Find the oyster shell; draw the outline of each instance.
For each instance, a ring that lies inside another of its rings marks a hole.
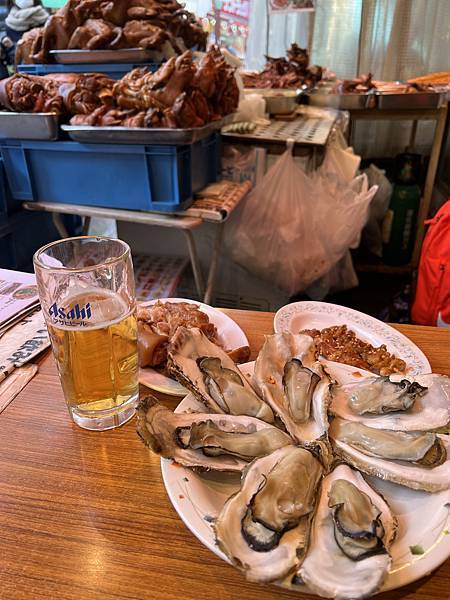
[[[241,472],[255,457],[265,456],[282,447],[293,444],[293,440],[285,433],[277,428],[257,419],[243,416],[192,413],[188,414],[180,414],[174,413],[162,405],[153,396],[149,396],[139,402],[137,413],[138,421],[137,430],[144,443],[154,452],[166,458],[172,458],[184,466],[212,470]]]
[[[331,381],[319,362],[315,360],[315,346],[311,337],[284,332],[268,336],[257,358],[252,382],[256,390],[278,415],[293,438],[298,442],[306,445],[320,439],[325,439],[328,428],[328,417],[327,412],[330,396],[329,390]]]
[[[419,489],[432,492],[450,488],[450,460],[448,452],[450,447],[450,437],[428,432],[406,432],[371,428],[361,423],[347,421],[337,417],[331,424],[329,433],[335,452],[346,462],[364,472],[415,489]]]
[[[293,446],[288,446],[275,451],[270,455],[253,461],[243,472],[240,491],[228,499],[215,523],[216,541],[220,548],[230,559],[236,567],[243,571],[249,581],[270,582],[286,576],[297,568],[308,544],[309,530],[317,498],[317,492],[324,469],[309,450]]]
[[[410,380],[398,376],[384,377],[367,377],[357,383],[332,387],[332,398],[330,412],[348,420],[362,422],[371,427],[377,428],[410,431],[422,431],[435,429],[445,426],[450,420],[450,377],[434,374],[426,374]]]
[[[388,551],[395,537],[397,522],[384,499],[375,492],[358,472],[345,465],[339,465],[323,480],[320,498],[311,529],[310,545],[305,559],[301,565],[297,575],[312,591],[325,597],[346,600],[364,598],[373,594],[381,587],[391,565],[391,558]]]
[[[245,377],[222,349],[210,341],[199,329],[179,327],[170,345],[168,355],[168,363],[169,371],[213,412],[227,414],[252,416],[270,423],[275,419],[271,409],[255,392]]]

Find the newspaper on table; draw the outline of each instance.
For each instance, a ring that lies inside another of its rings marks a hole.
[[[39,307],[36,282],[34,274],[24,273],[0,268],[0,413],[7,406],[35,374],[39,368],[35,365],[23,366],[50,345],[48,334],[42,312]]]
[[[0,269],[0,335],[15,323],[19,321],[31,310],[39,305],[35,275],[6,269]]]
[[[50,345],[47,329],[44,320],[42,310],[38,309],[25,317],[18,323],[5,332],[0,339],[0,383],[17,368],[22,366],[36,356]]]
[[[209,185],[198,193],[194,202],[191,207],[179,214],[202,218],[208,221],[217,221],[222,222],[226,220],[241,200],[245,197],[252,187],[251,181],[246,181],[239,183],[228,181],[221,181]]]

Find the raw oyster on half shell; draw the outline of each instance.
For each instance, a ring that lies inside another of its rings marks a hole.
[[[162,405],[151,395],[140,401],[137,411],[138,422],[137,430],[144,443],[154,452],[166,458],[170,458],[187,467],[224,471],[241,471],[255,458],[267,455],[282,447],[293,444],[293,440],[285,433],[277,428],[257,419],[244,416],[193,413],[183,414],[174,413]]]
[[[442,375],[432,374],[418,376],[413,381],[398,376],[384,377],[367,377],[358,382],[340,386],[336,385],[332,387],[332,398],[330,410],[333,414],[348,420],[362,422],[371,427],[377,428],[410,431],[423,431],[436,429],[445,426],[450,420],[450,378]]]
[[[365,598],[375,593],[381,586],[388,573],[391,563],[389,549],[395,537],[397,522],[384,499],[375,492],[358,472],[345,465],[339,465],[323,480],[320,498],[311,529],[310,544],[307,555],[300,568],[294,581],[300,580],[316,593],[324,597],[349,600]]]
[[[257,395],[246,378],[239,370],[227,354],[219,347],[210,341],[199,329],[179,327],[170,345],[168,353],[169,360],[168,364],[169,370],[182,385],[186,387],[213,412],[226,414],[251,416],[272,423],[274,418],[271,408]]]
[[[253,461],[243,472],[240,491],[227,500],[215,523],[216,540],[219,547],[246,576],[250,581],[269,582],[285,577],[297,568],[307,548],[311,521],[315,507],[323,471],[322,466],[309,450],[293,446],[288,446],[278,450],[267,456]]]
[[[419,489],[432,492],[446,489],[450,489],[450,460],[448,452],[450,445],[450,437],[430,432],[409,432],[379,429],[369,427],[362,423],[348,421],[336,417],[331,424],[329,432],[334,450],[345,461],[356,468],[366,473],[415,489]]]
[[[315,346],[311,337],[284,332],[268,336],[257,358],[252,382],[256,390],[278,415],[293,438],[298,442],[306,445],[317,440],[326,439],[328,427],[328,418],[327,411],[330,398],[330,390],[331,381],[319,362],[315,360]]]

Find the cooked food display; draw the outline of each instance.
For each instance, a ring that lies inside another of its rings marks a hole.
[[[197,128],[210,122],[219,120],[236,109],[239,101],[239,91],[234,74],[235,69],[229,66],[219,49],[213,48],[197,63],[193,62],[192,54],[188,51],[176,58],[172,58],[161,66],[154,74],[146,68],[136,68],[126,75],[113,86],[113,106],[106,104],[90,115],[76,114],[70,121],[72,125],[117,125],[138,127]]]
[[[331,85],[329,93],[340,94],[366,94],[371,92],[375,92],[381,94],[413,94],[425,91],[434,92],[434,86],[438,85],[427,81],[426,77],[413,80],[407,82],[375,80],[372,73],[367,73],[351,79],[345,80],[338,80]],[[444,76],[441,80],[445,80]]]
[[[359,339],[353,331],[348,329],[346,325],[337,325],[319,330],[315,329],[307,330],[303,330],[299,332],[313,337],[318,353],[326,359],[353,366],[373,372],[382,375],[390,375],[394,373],[403,373],[406,369],[406,362],[388,352],[386,346],[382,345],[377,348],[368,343]]]
[[[60,9],[47,20],[44,26],[26,32],[17,46],[16,63],[48,63],[51,59],[50,50],[77,49],[93,50],[104,49],[143,48],[155,51],[155,59],[169,58],[194,47],[199,50],[205,50],[207,34],[196,20],[195,16],[175,0],[77,0],[68,0],[64,7]]]
[[[321,80],[323,72],[322,67],[318,66],[309,66],[309,55],[307,50],[301,48],[294,42],[287,52],[287,59],[283,57],[279,58],[266,57],[267,62],[263,71],[256,73],[242,73],[244,87],[249,88],[298,88],[304,85],[308,87],[314,87],[317,82]]]
[[[362,473],[418,490],[433,493],[450,489],[450,437],[427,430],[427,397],[441,424],[450,415],[450,379],[440,375],[424,375],[415,379],[396,376],[366,377],[356,383],[341,385],[332,381],[320,362],[321,344],[330,338],[333,342],[330,351],[341,350],[339,357],[355,361],[355,343],[358,351],[356,358],[379,370],[407,365],[399,359],[362,342],[343,325],[311,334],[278,333],[267,337],[255,363],[253,378],[249,381],[216,345],[199,329],[179,328],[168,349],[171,373],[191,390],[207,411],[175,414],[150,397],[141,401],[138,410],[138,434],[153,451],[193,469],[242,472],[240,489],[228,498],[213,523],[216,543],[233,564],[251,581],[276,583],[303,592],[308,590],[329,598],[365,598],[380,590],[392,566],[391,548],[395,540],[398,523],[387,502],[365,479]],[[396,428],[396,421],[412,419],[414,430]],[[357,421],[336,416],[344,407]],[[375,352],[375,361],[360,357],[361,343],[370,357]],[[370,419],[375,419],[378,425],[372,427]]]
[[[114,80],[102,74],[91,73],[85,74],[64,73],[42,76],[37,76],[25,74],[16,74],[0,81],[0,105],[5,109],[16,112],[49,112],[58,114],[67,113],[80,113],[89,114],[101,105],[113,105],[113,91]]]
[[[435,72],[407,80],[409,84],[429,86],[450,86],[450,72]]]
[[[55,74],[44,76],[35,76],[24,74],[16,74],[0,82],[0,103],[3,108],[17,112],[53,112],[71,117],[70,124],[78,125],[174,128],[195,128],[220,119],[236,109],[239,99],[239,92],[233,68],[228,65],[218,48],[212,48],[198,63],[194,63],[191,51],[187,51],[177,58],[173,57],[153,73],[146,68],[136,68],[117,82],[101,74]]]
[[[159,301],[152,305],[146,306],[138,305],[137,309],[138,331],[139,363],[140,367],[165,367],[167,362],[167,352],[169,343],[177,332],[179,327],[196,328],[203,332],[212,343],[219,345],[218,333],[214,324],[209,321],[208,315],[200,310],[198,305],[185,302],[163,302]]]
[[[377,89],[373,81],[372,82],[373,76],[370,72],[366,75],[361,75],[353,79],[345,80],[337,83],[333,90],[334,93],[360,93],[364,94],[368,92],[373,89]]]

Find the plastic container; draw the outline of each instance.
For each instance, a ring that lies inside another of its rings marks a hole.
[[[85,63],[81,64],[20,64],[16,66],[19,73],[24,73],[32,75],[45,75],[55,73],[102,73],[114,79],[119,79],[135,68],[147,67],[150,71],[155,72],[161,65],[157,63],[117,63],[105,64],[99,63],[95,64],[91,63]]]
[[[192,203],[193,195],[209,184],[217,180],[219,172],[218,166],[219,160],[218,133],[214,134],[208,138],[187,146],[81,144],[73,141],[61,141],[49,142],[22,140],[0,140],[0,147],[9,186],[13,200],[76,204],[127,209],[172,212],[183,210]]]

